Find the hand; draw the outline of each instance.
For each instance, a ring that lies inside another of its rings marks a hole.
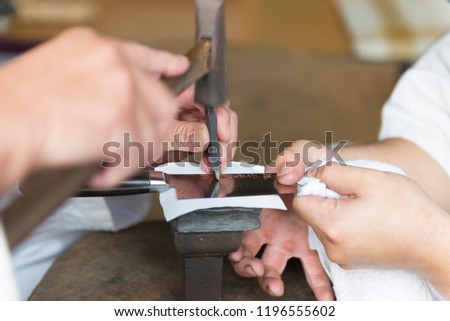
[[[284,292],[284,286],[281,276],[287,262],[291,258],[299,258],[302,263],[307,281],[318,300],[333,300],[334,296],[329,280],[320,262],[316,251],[310,250],[308,240],[308,234],[307,225],[294,212],[264,209],[260,216],[261,227],[257,230],[244,232],[242,243],[241,247],[235,252],[230,254],[229,257],[236,271],[240,276],[247,277],[257,277],[261,288],[267,293],[273,296],[282,296]],[[264,244],[267,244],[261,259],[255,257]]]
[[[2,137],[15,137],[14,141],[2,144],[7,155],[1,155],[0,160],[7,170],[7,177],[2,177],[3,187],[21,178],[34,167],[79,164],[94,161],[100,161],[102,157],[102,147],[107,142],[123,142],[124,133],[129,133],[132,140],[142,143],[145,149],[145,159],[158,158],[162,154],[161,141],[165,138],[178,110],[176,99],[159,80],[161,75],[169,77],[179,75],[187,69],[189,61],[184,57],[148,48],[138,44],[101,36],[86,28],[76,28],[65,32],[46,43],[22,55],[0,69],[0,100]],[[111,168],[94,178],[93,185],[100,187],[113,185],[132,173],[138,164],[139,154],[130,153],[130,167],[118,166]],[[148,148],[148,142],[154,142],[155,149]],[[117,150],[123,156],[123,145]]]
[[[324,166],[318,169],[315,176],[323,181],[330,188],[344,196],[338,200],[311,196],[305,197],[295,197],[294,208],[306,222],[312,226],[325,247],[329,258],[344,268],[378,267],[385,268],[403,268],[425,273],[440,251],[432,251],[440,248],[439,240],[445,240],[448,232],[449,220],[448,215],[436,205],[422,189],[409,178],[396,174],[367,169],[341,166],[333,162],[332,166]]]
[[[200,161],[201,168],[206,172],[210,171],[207,152],[210,140],[208,130],[205,121],[205,109],[201,106],[195,104],[194,99],[194,86],[190,86],[183,94],[178,97],[179,112],[176,118],[172,121],[167,139],[169,147],[163,158],[152,164],[154,166],[171,161],[178,161],[193,153],[203,152]],[[232,160],[237,147],[233,143],[237,142],[238,128],[238,118],[236,113],[227,105],[217,107],[218,136],[221,147],[221,153],[222,169]]]
[[[290,185],[298,183],[304,175],[305,169],[314,163],[320,161],[325,161],[327,158],[327,149],[321,143],[304,140],[300,140],[293,143],[293,145],[283,150],[277,158],[275,165],[275,168],[269,168],[268,170],[277,173],[277,178],[280,183],[284,185]]]

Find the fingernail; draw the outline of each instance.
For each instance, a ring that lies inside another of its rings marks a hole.
[[[189,60],[186,56],[182,55],[179,55],[178,53],[177,58],[178,59],[181,61],[183,60],[183,62],[189,62]]]
[[[274,297],[279,296],[275,293],[274,293],[269,285],[266,286],[266,291],[269,295]]]
[[[272,290],[268,285],[267,287],[267,291],[271,296],[275,297],[279,297],[283,295],[283,293],[277,293]]]
[[[247,274],[254,276],[256,276],[256,274],[254,270],[253,270],[251,266],[246,266],[244,270]]]
[[[290,167],[285,167],[283,168],[278,172],[277,176],[280,177],[288,175],[294,172],[294,168]]]
[[[109,185],[110,175],[105,175],[107,174],[103,171],[104,172],[99,172],[94,175],[89,181],[89,185],[95,187],[102,188]]]
[[[313,167],[308,170],[307,171],[305,174],[305,176],[310,177],[316,177],[317,172],[318,168],[319,167]]]

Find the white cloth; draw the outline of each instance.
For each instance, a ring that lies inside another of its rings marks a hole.
[[[12,263],[20,292],[20,299],[27,299],[37,285],[59,255],[76,242],[92,231],[108,231],[115,232],[141,222],[145,217],[150,207],[150,199],[147,195],[139,195],[104,198],[71,198],[31,233],[29,237],[16,247],[12,253]],[[18,196],[19,192],[17,188],[0,198],[0,208],[4,207],[13,199]],[[8,269],[8,255],[0,253],[0,269]],[[10,291],[0,285],[0,297],[9,295]],[[0,273],[0,284],[2,284],[4,275]]]
[[[330,261],[322,244],[317,236],[311,228],[309,228],[309,239],[310,247],[317,250],[323,266],[333,284],[333,287],[337,300],[442,300],[442,298],[429,283],[416,273],[404,270],[368,269],[344,270],[337,264]],[[313,195],[330,198],[339,198],[340,195],[326,187],[326,185],[315,178],[305,178],[300,181],[299,195],[305,196],[309,195]],[[404,175],[403,171],[395,166],[374,161],[358,160],[345,162],[347,165],[352,166],[376,169],[378,170],[397,173]]]
[[[170,189],[160,194],[160,201],[166,220],[170,221],[182,215],[201,209],[209,208],[230,207],[263,208],[269,208],[286,210],[286,206],[278,195],[266,195],[235,197],[213,198],[189,199],[177,199],[177,197],[175,189]],[[169,163],[157,168],[157,170],[162,171],[168,174],[205,174],[197,165],[185,162],[179,162],[177,163]],[[259,173],[264,173],[264,167],[240,162],[234,162],[224,170],[223,174],[236,174]]]
[[[19,290],[16,283],[16,277],[13,270],[9,250],[6,241],[2,225],[0,219],[0,301],[5,301],[16,300],[20,299]]]
[[[411,141],[420,147],[436,160],[450,177],[450,32],[440,40],[411,68],[402,76],[393,93],[383,108],[382,117],[382,124],[379,136],[380,140],[391,138],[401,138]]]

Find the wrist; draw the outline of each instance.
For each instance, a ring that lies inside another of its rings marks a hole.
[[[433,220],[433,226],[427,238],[428,241],[423,244],[417,252],[419,256],[417,261],[419,264],[417,267],[420,274],[435,287],[436,290],[447,299],[450,299],[450,218],[449,214],[436,205],[437,209],[432,214],[430,221]]]
[[[0,183],[0,192],[5,190],[24,177],[32,168],[38,154],[38,146],[32,142],[38,142],[39,133],[32,129],[37,125],[32,121],[33,117],[29,117],[28,111],[20,107],[20,103],[14,99],[14,94],[10,94],[15,90],[10,91],[6,83],[0,79],[0,88],[2,88],[0,95],[0,111],[2,116],[0,118],[0,134],[2,138],[2,143],[0,146],[0,164],[2,171],[2,180]]]
[[[347,160],[364,159],[378,161],[382,161],[382,156],[381,158],[380,152],[379,143],[368,144],[348,143],[340,152],[340,154],[344,160],[349,161]]]

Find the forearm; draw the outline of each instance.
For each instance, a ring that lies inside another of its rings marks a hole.
[[[409,177],[416,181],[432,198],[441,207],[448,212],[450,212],[450,200],[447,195],[450,190],[450,181],[449,177],[442,167],[427,153],[416,145],[408,141],[401,139],[390,139],[368,145],[349,145],[339,152],[341,156],[346,160],[355,159],[370,159],[392,164],[397,166],[403,169]]]

